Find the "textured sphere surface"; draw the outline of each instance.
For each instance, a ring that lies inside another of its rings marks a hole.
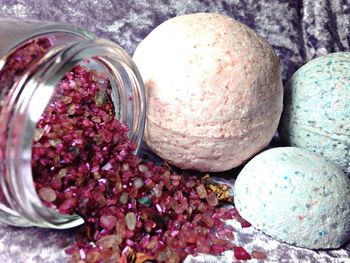
[[[277,239],[293,245],[313,249],[338,248],[350,237],[350,181],[341,169],[320,155],[301,148],[291,147],[282,147],[270,149],[256,156],[243,168],[236,181],[234,188],[235,204],[239,213],[255,227],[267,234]]]
[[[339,52],[320,57],[311,61],[299,69],[292,77],[286,85],[284,106],[279,129],[279,133],[282,139],[286,141],[292,146],[296,146],[308,149],[321,154],[325,156],[342,168],[344,172],[350,173],[350,52]]]
[[[270,141],[277,128],[282,108],[282,86],[279,61],[272,47],[252,30],[246,26],[226,16],[207,13],[198,13],[176,17],[165,22],[152,31],[137,47],[133,58],[140,71],[145,84],[147,99],[147,116],[144,140],[149,147],[162,158],[183,169],[193,169],[203,171],[223,171],[239,165],[265,147]]]

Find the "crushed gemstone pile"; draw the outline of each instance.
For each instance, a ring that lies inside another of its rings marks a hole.
[[[234,208],[224,208],[213,188],[208,187],[208,178],[204,181],[197,177],[190,177],[172,172],[166,165],[161,167],[149,162],[143,161],[133,153],[137,146],[128,138],[128,127],[116,119],[112,100],[110,83],[106,75],[78,65],[68,72],[57,86],[51,101],[38,121],[32,144],[32,167],[36,190],[40,198],[45,205],[58,211],[63,214],[78,214],[85,220],[85,229],[77,238],[76,242],[66,251],[69,256],[69,262],[89,263],[98,262],[180,262],[189,254],[207,253],[217,255],[227,250],[233,250],[236,259],[246,260],[265,256],[262,252],[249,253],[242,247],[234,245],[234,227],[225,224],[224,220],[235,218],[246,228],[250,224],[240,217]]]
[[[45,37],[39,37],[20,46],[6,58],[5,64],[1,66],[0,73],[0,115],[3,115],[2,111],[5,105],[8,105],[10,100],[9,96],[12,95],[12,86],[19,81],[21,76],[34,65],[35,65],[38,60],[44,56],[47,51],[51,46],[50,38]],[[0,202],[6,206],[10,206],[9,205],[6,198],[0,186]],[[6,141],[7,131],[6,131],[0,133],[0,141],[4,142]],[[1,157],[5,156],[4,147],[0,147],[0,155]]]
[[[48,37],[40,37],[26,43],[16,49],[13,53],[9,55],[4,66],[0,69],[0,81],[1,93],[5,89],[9,88],[16,80],[16,76],[22,74],[27,68],[44,55],[51,46],[52,45]]]

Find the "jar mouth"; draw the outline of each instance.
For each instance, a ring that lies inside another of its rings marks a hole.
[[[57,85],[65,74],[75,66],[80,65],[106,73],[111,83],[113,100],[117,119],[121,122],[125,122],[129,126],[130,132],[129,137],[139,146],[142,138],[145,122],[145,96],[142,79],[136,67],[126,52],[115,43],[102,39],[92,39],[94,40],[79,41],[67,47],[52,48],[41,60],[35,72],[24,77],[18,87],[19,91],[15,99],[14,109],[9,122],[9,131],[10,135],[6,152],[8,163],[8,172],[16,201],[15,205],[17,210],[36,225],[58,229],[70,228],[82,224],[83,220],[78,215],[63,215],[52,209],[47,208],[41,201],[35,189],[32,171],[32,143],[36,126],[51,98]],[[18,136],[18,131],[25,131],[25,136]]]

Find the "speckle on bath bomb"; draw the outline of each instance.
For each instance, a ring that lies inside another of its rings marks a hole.
[[[339,52],[320,57],[311,61],[299,69],[292,77],[287,84],[285,90],[284,108],[279,129],[279,133],[282,139],[286,141],[289,145],[305,148],[323,155],[342,168],[345,173],[350,173],[350,52]]]
[[[282,147],[270,149],[254,157],[241,171],[235,183],[234,189],[235,205],[241,216],[250,222],[254,227],[275,238],[290,244],[311,249],[339,248],[350,236],[350,180],[339,167],[320,155],[301,148],[291,147]]]
[[[175,17],[165,22],[153,30],[137,47],[133,58],[140,71],[145,84],[147,100],[147,117],[144,141],[155,153],[172,164],[183,169],[193,169],[203,171],[223,171],[238,166],[265,147],[270,141],[277,128],[282,110],[282,86],[279,61],[272,47],[251,29],[235,20],[224,15],[208,13],[197,13]]]

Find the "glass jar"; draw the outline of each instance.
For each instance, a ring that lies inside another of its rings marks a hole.
[[[111,85],[113,102],[117,119],[128,124],[130,130],[129,136],[139,146],[142,137],[145,119],[145,98],[142,81],[139,72],[129,56],[120,46],[107,40],[96,38],[93,34],[73,26],[41,21],[23,20],[15,18],[0,18],[0,134],[1,138],[0,155],[0,222],[17,226],[35,226],[61,229],[74,227],[83,223],[82,219],[75,215],[63,215],[52,209],[47,208],[41,201],[34,186],[31,162],[32,152],[32,142],[37,123],[50,100],[58,82],[62,79],[65,73],[78,64],[94,70],[106,72]],[[42,47],[34,59],[30,56],[24,58],[17,55],[34,42]],[[17,70],[13,69],[12,63],[17,63]]]

